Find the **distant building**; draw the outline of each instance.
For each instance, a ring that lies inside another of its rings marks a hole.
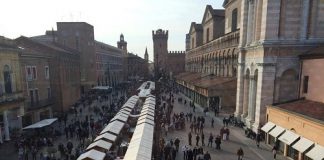
[[[3,143],[3,136],[6,141],[10,140],[10,131],[16,129],[22,129],[22,117],[25,113],[24,106],[23,88],[24,84],[21,83],[21,68],[19,62],[19,55],[21,51],[13,41],[4,37],[0,36],[0,96],[0,120],[1,124],[0,135],[0,143]]]
[[[27,101],[27,109],[32,110],[38,107],[45,109],[47,104],[51,104],[49,99],[53,99],[55,103],[52,109],[55,113],[66,111],[80,98],[80,85],[81,87],[80,78],[80,52],[56,42],[55,32],[49,30],[45,35],[37,36],[29,38],[22,36],[16,39],[18,46],[24,48],[25,54],[22,54],[24,61],[22,61],[23,67],[27,67],[27,71],[21,73],[27,74],[27,79],[24,79],[25,84],[24,90]],[[36,64],[36,62],[26,58],[28,53],[35,54],[32,56],[45,57],[50,57],[48,64],[49,76],[46,75],[47,70],[45,65],[47,62],[41,61]],[[28,70],[30,66],[32,71],[32,76],[36,76],[36,78],[29,80],[31,75]],[[44,84],[35,84],[41,81],[45,81]],[[46,79],[49,78],[50,84],[50,88]],[[28,121],[28,117],[26,117],[26,121]],[[37,98],[40,101],[37,103]]]
[[[125,81],[124,76],[125,73],[124,68],[124,61],[126,56],[124,50],[98,41],[95,41],[96,61],[96,69],[97,85],[110,86],[114,87],[121,83]]]
[[[279,149],[284,155],[293,159],[303,160],[314,159],[324,159],[324,139],[323,135],[324,131],[324,84],[322,83],[324,80],[324,73],[323,69],[324,65],[324,47],[319,47],[304,53],[306,54],[300,56],[301,63],[300,64],[301,72],[299,75],[301,79],[298,84],[298,89],[287,92],[287,94],[293,95],[297,94],[298,98],[289,102],[276,103],[267,107],[266,118],[267,123],[260,129],[266,132],[266,143],[272,145],[277,145]]]
[[[153,40],[154,58],[154,66],[155,74],[159,75],[163,74],[171,76],[171,77],[180,73],[184,71],[185,61],[185,52],[183,51],[176,51],[168,52],[168,33],[167,29],[166,31],[159,29],[155,31],[152,31]]]
[[[127,57],[128,65],[128,80],[132,80],[131,81],[135,80],[146,79],[148,75],[148,62],[144,59],[138,56],[139,55],[135,55],[132,53],[128,53]]]

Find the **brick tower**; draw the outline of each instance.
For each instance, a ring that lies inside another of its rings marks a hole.
[[[167,42],[168,40],[168,30],[165,30],[159,29],[154,32],[153,30],[152,33],[153,38],[154,60],[154,69],[156,74],[165,72],[166,70],[166,66],[168,50]]]

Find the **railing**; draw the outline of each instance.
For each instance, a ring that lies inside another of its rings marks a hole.
[[[232,47],[238,46],[239,42],[240,32],[240,30],[235,30],[237,31],[231,32],[229,33],[212,41],[197,47],[192,49],[188,51],[187,55],[196,55],[196,53],[199,54],[208,53],[212,51],[219,50]]]
[[[27,111],[38,109],[51,105],[55,103],[54,98],[49,98],[51,99],[47,99],[41,100],[37,102],[38,101],[30,102],[32,101],[25,102],[25,107]]]
[[[23,93],[22,91],[16,91],[18,92],[9,93],[5,93],[0,95],[0,105],[5,104],[17,102],[20,102],[24,100]]]

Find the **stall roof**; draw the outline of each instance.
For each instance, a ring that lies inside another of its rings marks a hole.
[[[23,128],[23,130],[26,129],[33,129],[40,128],[50,125],[58,119],[56,118],[53,118],[49,119],[45,119],[40,121],[28,126]]]
[[[306,153],[306,156],[313,159],[314,160],[323,160],[324,158],[324,147],[319,145],[315,145],[310,151]]]
[[[115,121],[111,122],[104,128],[100,134],[107,133],[105,132],[110,132],[116,135],[119,135],[120,131],[121,131],[125,124],[125,123],[118,121]]]
[[[288,145],[290,145],[297,140],[300,136],[296,134],[289,130],[286,130],[279,138],[279,140],[283,142]]]
[[[154,125],[154,121],[151,120],[147,118],[139,120],[138,119],[137,125],[139,125],[143,123],[148,123],[146,124]]]
[[[149,115],[153,117],[154,117],[154,113],[150,112],[144,112],[140,114],[140,116]]]
[[[92,149],[95,147],[99,147],[105,149],[107,151],[109,151],[112,145],[113,144],[103,140],[97,140],[99,141],[96,141],[90,144],[87,148],[87,150]]]
[[[109,133],[106,133],[102,134],[96,137],[94,141],[96,141],[104,139],[111,140],[109,141],[115,142],[117,138],[117,136]]]
[[[286,130],[285,129],[279,126],[277,126],[268,133],[274,137],[277,137],[282,133]]]
[[[276,126],[275,125],[275,124],[271,122],[268,122],[260,129],[267,133]]]
[[[112,89],[112,87],[106,86],[95,86],[97,87],[93,87],[92,89],[99,90],[107,90]]]
[[[106,155],[105,153],[99,151],[92,149],[94,150],[90,150],[80,155],[77,160],[83,160],[87,159],[98,160],[104,160],[104,159]]]
[[[145,119],[148,119],[152,121],[154,121],[154,118],[152,116],[148,115],[145,115],[140,117],[139,116],[138,121]]]
[[[131,112],[132,110],[132,109],[125,107],[120,110],[126,110],[124,111]]]
[[[113,118],[109,121],[112,122],[116,120],[119,120],[123,122],[127,122],[128,118],[129,117],[125,117],[120,114],[117,114],[113,117],[115,118]]]
[[[303,153],[315,143],[303,137],[301,137],[300,140],[295,143],[292,147],[298,151],[302,153]]]

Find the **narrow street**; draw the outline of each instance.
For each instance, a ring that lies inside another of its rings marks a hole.
[[[214,137],[219,134],[220,134],[220,130],[223,125],[222,121],[224,116],[228,115],[221,114],[216,118],[213,113],[208,112],[205,117],[204,134],[204,140],[205,146],[203,146],[204,154],[207,150],[210,154],[212,160],[236,160],[238,159],[236,155],[238,148],[242,147],[244,154],[243,159],[250,160],[270,160],[274,158],[271,151],[271,146],[264,145],[264,141],[260,143],[260,148],[257,148],[255,141],[250,139],[245,136],[243,129],[229,125],[230,132],[229,141],[222,141],[221,146],[221,150],[216,150],[214,140],[213,143],[213,148],[207,146],[210,133],[212,133]],[[188,134],[190,131],[190,122],[186,122],[186,130],[179,130],[169,131],[165,139],[166,142],[172,139],[173,141],[178,137],[180,140],[180,144],[179,151],[175,159],[180,160],[184,159],[181,149],[183,145],[188,145]],[[202,108],[196,106],[195,112],[192,112],[192,108],[190,108],[188,103],[185,106],[183,102],[178,102],[177,98],[182,96],[182,99],[187,99],[188,102],[191,100],[180,93],[178,94],[174,94],[175,98],[172,116],[173,116],[173,113],[178,113],[182,112],[185,114],[191,112],[193,113],[193,116],[204,116]],[[192,150],[196,143],[195,133],[192,133],[192,146],[189,146]],[[286,159],[281,155],[277,155],[277,159],[282,160]],[[211,120],[213,117],[215,121],[213,129],[211,126]],[[201,140],[200,138],[199,146],[201,146]]]

